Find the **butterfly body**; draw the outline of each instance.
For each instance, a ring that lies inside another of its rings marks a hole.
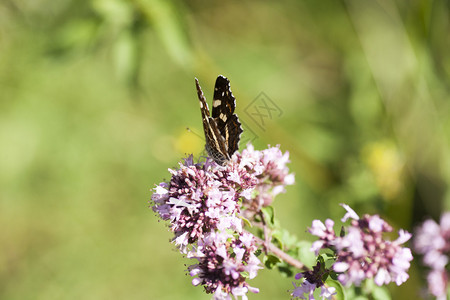
[[[234,152],[238,150],[240,136],[243,131],[238,117],[234,112],[236,106],[236,102],[230,88],[230,81],[225,77],[220,74],[216,80],[214,91],[213,104],[211,115],[201,88],[197,79],[195,79],[202,117],[206,143],[205,148],[208,154],[217,164],[222,165],[226,164],[231,158]]]

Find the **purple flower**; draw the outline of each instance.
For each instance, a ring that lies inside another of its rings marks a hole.
[[[203,285],[206,291],[214,294],[215,299],[229,299],[230,295],[245,298],[248,291],[258,292],[258,289],[249,286],[245,281],[255,277],[260,267],[260,260],[254,255],[257,249],[253,236],[243,231],[242,215],[251,217],[258,213],[262,207],[270,204],[276,195],[284,191],[285,186],[294,182],[294,178],[286,166],[288,159],[288,153],[283,154],[277,146],[261,151],[254,150],[253,146],[249,145],[241,154],[237,151],[225,166],[220,166],[208,159],[203,163],[194,163],[192,155],[180,163],[178,169],[168,169],[172,176],[168,183],[163,182],[154,188],[152,209],[164,220],[170,221],[170,229],[174,234],[173,241],[180,251],[198,262],[189,267],[189,274],[195,278],[191,281],[195,285]],[[244,278],[243,273],[249,274]]]
[[[294,289],[289,291],[291,296],[295,299],[306,299],[313,300],[315,299],[313,294],[317,287],[315,283],[311,283],[305,278],[302,283],[298,286],[296,282],[292,282]],[[321,299],[333,299],[333,296],[336,295],[336,289],[333,287],[328,287],[323,284],[320,288],[321,290],[320,295]],[[297,273],[296,278],[297,280],[301,278],[301,276],[297,276]]]
[[[169,184],[163,183],[156,187],[151,199],[154,201],[153,210],[159,214],[162,219],[166,220],[170,220],[170,228],[175,233],[174,242],[184,254],[187,250],[187,246],[195,242],[206,233],[219,229],[230,228],[240,232],[242,229],[242,222],[237,215],[240,210],[239,203],[240,193],[236,190],[242,188],[232,182],[227,181],[222,177],[228,175],[218,169],[205,169],[205,165],[199,164],[192,164],[192,159],[186,159],[185,164],[181,164],[178,170],[169,170],[172,174],[172,178]]]
[[[291,296],[295,298],[302,299],[307,299],[314,300],[314,298],[313,293],[316,288],[316,286],[317,285],[309,283],[306,279],[301,283],[302,284],[297,286],[295,282],[292,282],[294,288],[291,292]]]
[[[242,231],[242,222],[239,218],[241,211],[242,200],[246,209],[245,216],[249,217],[258,212],[262,206],[269,205],[277,194],[283,191],[286,184],[293,184],[293,174],[289,174],[286,164],[288,160],[288,153],[283,154],[277,146],[261,151],[256,151],[250,143],[241,153],[238,152],[234,154],[232,159],[226,166],[222,167],[208,160],[204,163],[194,164],[192,156],[188,157],[178,170],[168,169],[172,176],[169,183],[162,183],[155,188],[152,198],[154,204],[152,208],[162,219],[170,221],[170,227],[176,236],[172,239],[182,252],[186,253],[188,245],[195,243],[204,234],[216,230],[233,229],[238,232]]]
[[[349,205],[345,204],[342,203],[341,206],[343,206],[347,211],[347,212],[341,220],[343,222],[345,222],[350,218],[357,220],[359,220],[359,216],[356,213]]]
[[[345,285],[353,284],[358,285],[364,280],[368,278],[373,278],[375,282],[379,286],[393,282],[399,285],[406,281],[409,276],[407,272],[409,269],[411,260],[413,259],[410,249],[400,246],[411,238],[411,234],[403,230],[399,230],[399,238],[394,241],[390,241],[383,238],[383,233],[392,232],[392,227],[377,215],[371,216],[365,214],[361,219],[348,205],[342,204],[347,211],[342,221],[351,220],[350,225],[345,229],[346,235],[342,237],[336,236],[333,228],[333,223],[330,219],[326,221],[327,227],[319,221],[315,220],[310,230],[312,234],[318,236],[319,240],[314,243],[311,249],[317,253],[320,248],[329,248],[335,251],[336,261],[333,266],[333,270],[338,273],[338,280]]]
[[[330,287],[322,286],[320,295],[322,298],[323,299],[333,299],[333,296],[336,295],[336,289],[334,287]]]
[[[334,221],[330,219],[327,219],[324,224],[319,220],[313,220],[312,225],[308,230],[313,235],[317,236],[321,239],[315,242],[314,242],[311,248],[311,251],[315,251],[316,256],[321,248],[330,247],[332,242],[336,237],[333,227],[334,225]]]
[[[253,212],[257,212],[263,207],[270,205],[276,195],[285,192],[285,186],[294,184],[295,181],[293,173],[289,174],[289,170],[286,165],[289,161],[289,153],[287,152],[283,154],[279,148],[279,146],[270,148],[260,151],[254,150],[253,146],[250,144],[242,152],[242,154],[236,153],[233,157],[233,162],[247,173],[251,174],[257,178],[257,183],[255,187],[255,196],[244,204],[248,208]]]
[[[321,288],[320,299],[331,299],[333,295],[337,293],[334,287],[327,287],[324,282],[328,276],[330,272],[323,263],[318,262],[311,270],[296,274],[294,279],[299,280],[304,279],[301,285],[297,286],[295,282],[293,282],[294,288],[291,292],[291,296],[301,299],[314,299],[313,292],[314,294],[315,289]]]
[[[255,277],[258,269],[260,269],[260,260],[253,254],[257,249],[254,240],[249,240],[248,233],[242,233],[237,240],[234,236],[224,233],[213,233],[198,241],[198,249],[187,254],[189,258],[197,259],[198,263],[188,267],[189,275],[197,277],[192,280],[193,285],[203,285],[206,292],[214,294],[214,299],[227,299],[228,295],[239,296],[246,297],[246,293],[250,291],[256,294],[259,290],[248,285],[246,278],[242,275],[245,271],[250,279]]]
[[[432,268],[427,277],[429,292],[440,299],[446,299],[446,292],[448,284],[448,273],[445,266],[448,264],[450,251],[450,211],[441,216],[440,224],[430,219],[425,221],[416,231],[414,242],[415,251],[423,255],[423,261],[425,265]]]
[[[430,293],[435,296],[439,299],[447,299],[446,294],[448,282],[448,275],[446,271],[444,270],[433,270],[428,274],[427,279],[427,281]]]

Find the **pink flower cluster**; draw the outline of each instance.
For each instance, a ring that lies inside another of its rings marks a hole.
[[[257,271],[261,268],[259,259],[254,254],[257,249],[252,235],[245,232],[240,233],[237,238],[233,235],[223,232],[213,232],[198,242],[197,251],[189,253],[188,257],[197,259],[199,263],[189,266],[188,270],[191,276],[199,276],[192,280],[193,285],[203,285],[207,293],[214,293],[214,299],[231,299],[230,294],[236,297],[240,296],[245,298],[248,291],[255,293],[259,292],[258,288],[250,287],[245,281],[247,278],[252,279],[257,275]],[[247,273],[248,277],[242,276],[243,272]]]
[[[351,218],[351,223],[345,230],[346,234],[342,237],[336,236],[333,229],[334,222],[329,219],[324,224],[318,220],[314,221],[310,229],[310,233],[319,237],[320,240],[314,243],[312,248],[317,254],[319,249],[324,248],[330,248],[334,250],[337,258],[333,266],[333,270],[339,274],[338,279],[340,282],[346,285],[352,284],[359,285],[363,279],[374,278],[375,283],[380,286],[394,281],[398,286],[409,278],[408,272],[410,265],[410,261],[413,259],[410,248],[400,246],[411,238],[411,234],[403,230],[399,230],[399,237],[394,241],[390,241],[383,238],[383,233],[392,232],[392,227],[377,215],[364,215],[361,219],[347,204],[342,206],[348,211],[342,220],[344,222]]]
[[[408,272],[412,258],[411,249],[400,246],[411,238],[411,234],[403,230],[399,230],[399,238],[394,241],[390,241],[383,238],[383,233],[392,232],[392,227],[377,215],[365,215],[361,218],[348,205],[340,204],[348,211],[340,221],[345,222],[350,219],[350,225],[344,228],[345,235],[337,236],[334,230],[334,221],[328,218],[324,223],[318,220],[312,222],[309,232],[320,239],[312,244],[311,250],[318,256],[320,249],[329,249],[333,251],[335,261],[330,270],[326,268],[323,259],[318,261],[317,265],[312,270],[297,274],[296,279],[303,278],[302,285],[296,285],[294,281],[294,290],[290,291],[293,297],[301,299],[314,299],[313,294],[316,288],[321,288],[320,298],[325,299],[331,299],[335,293],[335,289],[331,287],[326,287],[324,281],[333,274],[337,274],[338,281],[347,286],[351,284],[360,285],[363,280],[373,278],[375,283],[380,286],[394,281],[398,286],[409,278]]]
[[[427,279],[429,292],[440,300],[447,299],[447,292],[449,275],[446,267],[449,261],[450,247],[450,211],[441,215],[440,224],[431,219],[427,220],[416,230],[414,242],[414,247],[415,251],[423,255],[423,261],[425,265],[432,269],[428,274]]]
[[[253,145],[248,145],[247,149],[243,150],[241,155],[237,155],[235,161],[239,166],[239,168],[245,168],[246,172],[255,176],[256,176],[258,183],[255,187],[255,194],[251,201],[247,201],[248,207],[254,211],[258,211],[263,207],[270,205],[275,197],[277,195],[285,192],[285,185],[293,185],[295,181],[294,174],[289,174],[289,170],[286,165],[289,161],[289,153],[287,152],[283,154],[278,147],[270,147],[267,149],[260,151],[254,150]]]
[[[153,204],[152,208],[164,220],[170,221],[170,228],[174,235],[173,241],[179,250],[190,258],[195,259],[199,262],[189,267],[189,274],[194,277],[192,284],[203,285],[207,293],[213,293],[215,299],[229,299],[231,295],[245,299],[247,291],[258,292],[258,289],[249,286],[245,280],[255,277],[261,263],[254,254],[257,249],[253,236],[243,231],[243,222],[241,216],[246,211],[246,216],[256,214],[261,207],[271,203],[274,196],[284,191],[285,184],[293,184],[293,176],[287,170],[288,154],[282,154],[279,148],[275,147],[260,151],[255,151],[250,144],[242,153],[235,153],[231,161],[224,166],[219,166],[211,160],[195,164],[191,155],[177,170],[168,169],[172,176],[169,183],[163,182],[156,187],[152,196]]]
[[[295,279],[298,280],[304,279],[302,283],[298,285],[293,281],[294,289],[290,291],[292,297],[300,299],[308,299],[313,300],[315,299],[313,294],[315,290],[319,288],[321,289],[320,296],[323,299],[333,299],[333,296],[336,295],[336,289],[333,287],[329,287],[324,284],[323,280],[324,276],[327,276],[328,270],[325,270],[319,262],[312,270],[301,273],[296,274]]]

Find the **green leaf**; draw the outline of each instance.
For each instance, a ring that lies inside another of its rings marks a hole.
[[[310,250],[311,248],[311,242],[307,241],[300,241],[296,243],[295,242],[295,247],[287,254],[291,255],[301,261],[305,266],[310,267],[310,268],[316,264],[316,255]]]
[[[291,248],[296,247],[297,241],[297,239],[295,235],[290,234],[288,230],[281,228],[277,228],[272,231],[272,237],[280,242],[280,247],[285,248],[283,247]]]
[[[323,255],[321,253],[317,258],[317,262],[318,262],[323,265],[325,264],[325,259]]]
[[[319,255],[319,256],[321,263],[324,263],[325,267],[329,269],[335,262],[335,256],[333,254],[329,253],[323,253]]]
[[[338,274],[336,272],[332,271],[330,272],[330,276],[333,280],[337,280],[338,278]]]
[[[285,247],[285,246],[282,240],[280,240],[277,236],[273,236],[272,234],[272,241],[271,241],[276,247],[280,249],[284,249]]]
[[[269,269],[273,269],[277,264],[281,262],[281,260],[276,256],[272,255],[268,254],[270,255],[265,256],[264,261],[265,266]]]
[[[246,225],[250,227],[248,228],[252,228],[253,225],[252,224],[249,220],[241,216],[240,218],[242,219],[245,224]]]
[[[330,287],[334,287],[336,290],[336,294],[335,296],[337,300],[346,300],[347,298],[345,291],[343,287],[340,282],[332,279],[329,276],[325,283],[326,285]]]
[[[371,295],[373,300],[387,300],[391,299],[390,294],[388,290],[385,286],[377,286],[374,281],[375,280],[365,280],[362,286],[362,287],[364,291],[367,295]]]
[[[289,265],[285,263],[281,263],[283,264],[279,264],[277,267],[281,275],[286,278],[292,277],[294,274],[293,268]]]
[[[390,300],[391,298],[390,294],[387,288],[384,286],[378,287],[380,286],[374,286],[372,291],[372,295],[374,300]]]
[[[264,233],[264,231],[262,229],[258,228],[257,228],[256,232],[254,234],[258,237],[264,240],[265,240]]]
[[[263,213],[264,219],[266,223],[269,227],[273,227],[275,225],[274,210],[272,206],[266,206],[261,209],[262,213]]]

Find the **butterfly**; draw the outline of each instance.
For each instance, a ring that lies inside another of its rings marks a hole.
[[[240,140],[240,136],[243,131],[238,117],[234,112],[236,106],[236,102],[230,88],[230,82],[226,77],[219,75],[216,80],[213,99],[213,105],[211,115],[202,90],[200,86],[197,78],[195,78],[196,85],[200,106],[206,143],[205,148],[209,156],[218,164],[223,166],[229,161],[234,152],[238,150],[238,145]]]

